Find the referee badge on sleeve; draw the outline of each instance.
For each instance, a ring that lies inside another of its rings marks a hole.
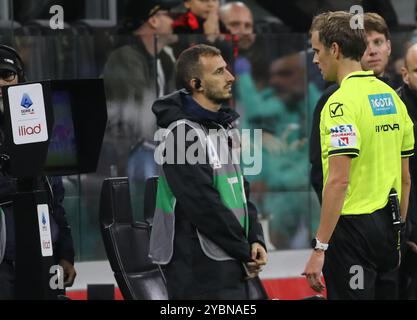
[[[331,119],[332,118],[343,116],[343,110],[342,108],[343,104],[338,102],[334,102],[329,105],[330,115]]]

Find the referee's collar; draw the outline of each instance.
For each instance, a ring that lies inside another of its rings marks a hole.
[[[372,69],[368,71],[355,71],[350,73],[346,76],[343,79],[341,83],[341,87],[343,83],[343,82],[347,80],[347,79],[359,77],[366,77],[375,76],[375,75]]]

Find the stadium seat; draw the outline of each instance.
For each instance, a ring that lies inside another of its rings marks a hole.
[[[151,177],[146,180],[144,211],[145,222],[133,222],[128,178],[108,178],[104,180],[100,200],[100,226],[108,258],[120,289],[125,299],[137,299],[144,300],[167,299],[166,283],[160,266],[153,264],[148,256],[150,231],[155,208],[157,184],[158,177]],[[254,300],[265,300],[269,298],[260,278],[256,277],[248,280],[249,299]]]
[[[165,279],[162,271],[160,267],[152,263],[148,256],[149,248],[150,226],[146,223],[133,221],[128,178],[124,177],[122,178],[108,178],[104,180],[101,192],[100,207],[100,227],[107,255],[116,280],[122,294],[125,299],[134,300],[159,300],[168,299]],[[145,207],[145,212],[148,211]]]
[[[158,178],[159,177],[155,176],[147,179],[146,182],[144,199],[145,203],[144,212],[144,218],[146,222],[147,223],[151,226],[152,226],[154,211],[155,213],[157,185],[158,179]]]

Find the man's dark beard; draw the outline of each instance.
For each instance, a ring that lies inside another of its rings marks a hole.
[[[223,104],[228,102],[232,97],[230,95],[230,98],[225,98],[207,97],[208,99],[217,104]]]
[[[232,94],[229,95],[229,97],[218,97],[215,93],[211,91],[207,91],[206,95],[207,99],[208,99],[213,102],[217,104],[221,104],[226,103],[232,98]]]

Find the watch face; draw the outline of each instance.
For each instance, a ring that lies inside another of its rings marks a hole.
[[[312,238],[311,245],[313,249],[315,248],[317,244],[317,240],[314,238],[313,240]]]

